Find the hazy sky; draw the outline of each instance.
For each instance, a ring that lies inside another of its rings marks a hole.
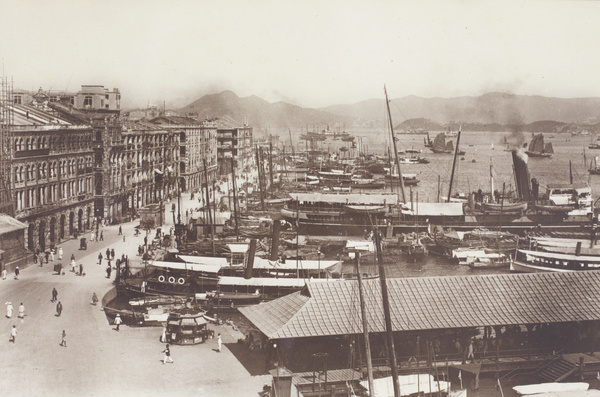
[[[98,84],[122,90],[123,108],[148,104],[184,105],[203,95],[229,89],[242,96],[256,95],[271,102],[282,100],[307,107],[354,103],[371,98],[382,98],[384,82],[392,98],[413,95],[426,97],[472,95],[493,91],[560,97],[600,96],[600,1],[341,1],[311,0],[291,1],[119,0],[87,1],[83,0],[29,1],[0,0],[0,56],[3,60],[4,75],[12,79],[17,88],[77,91],[82,84]]]

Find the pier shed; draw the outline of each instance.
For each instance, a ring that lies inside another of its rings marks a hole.
[[[540,357],[557,352],[571,353],[588,352],[593,355],[600,326],[600,272],[591,271],[564,273],[520,274],[437,277],[387,279],[392,323],[400,366],[406,367],[417,361],[445,360],[465,362],[468,345],[474,343],[475,358],[481,363],[485,360],[499,362],[501,357],[523,358]],[[310,355],[319,352],[329,353],[330,367],[354,365],[348,361],[360,361],[362,338],[362,321],[357,281],[351,280],[337,283],[307,283],[303,290],[272,301],[239,310],[264,336],[263,344],[267,349],[267,357],[291,367],[296,364],[301,371],[303,362],[310,362]],[[374,359],[385,356],[385,325],[379,280],[365,280],[364,284],[367,319]],[[514,361],[507,369],[515,368]],[[503,370],[499,365],[495,365],[496,370]],[[273,344],[277,348],[268,350]]]

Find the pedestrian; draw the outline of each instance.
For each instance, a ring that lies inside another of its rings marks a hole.
[[[93,241],[91,242],[95,241],[95,234],[92,230],[91,234],[90,241]]]
[[[71,260],[74,261],[75,260],[75,256],[73,253],[71,256]]]
[[[25,314],[25,308],[22,302],[21,301],[19,308],[19,312],[18,317],[22,319],[24,318]]]
[[[45,263],[49,263],[49,251],[45,251],[44,255],[45,261]]]
[[[161,351],[166,354],[165,355],[163,362],[163,366],[164,365],[169,361],[174,364],[174,360],[171,358],[169,344],[167,344],[165,350]]]
[[[6,280],[7,276],[7,271],[5,267],[2,272],[2,279],[5,280]]]
[[[12,318],[13,311],[13,307],[11,302],[7,302],[6,304],[7,306],[6,311],[6,317],[10,319],[11,318]]]
[[[57,315],[57,317],[60,317],[63,309],[63,306],[61,302],[59,300],[56,307]]]
[[[119,331],[120,325],[122,322],[122,320],[119,314],[117,314],[115,318],[114,323],[116,326],[116,331]]]
[[[475,362],[474,357],[474,346],[472,338],[467,348],[467,362],[470,358],[471,360],[472,364],[473,363]]]
[[[110,250],[108,247],[106,250],[106,257],[108,261],[110,258]]]
[[[122,228],[123,227],[119,226],[118,233],[118,235],[122,235]]]
[[[76,273],[76,263],[74,259],[72,259],[71,262],[71,271],[75,273]]]
[[[83,264],[80,264],[79,267],[79,275],[82,276],[83,276]]]
[[[50,261],[52,261],[53,262],[55,258],[55,251],[56,250],[52,249],[50,251]]]
[[[123,242],[127,241],[126,240],[126,237],[123,233]]]
[[[94,292],[92,296],[92,300],[91,304],[95,306],[97,305],[98,299],[98,298],[95,292]]]
[[[222,342],[221,335],[219,332],[217,341],[218,345],[217,352],[221,352]]]
[[[43,253],[41,252],[39,253],[38,254],[38,260],[41,268],[42,266],[43,268],[44,258]]]
[[[167,329],[166,325],[164,326],[163,327],[162,334],[160,339],[160,343],[161,342],[165,343],[167,341],[166,334]]]
[[[62,330],[62,339],[60,345],[61,346],[67,347],[66,338],[66,331],[64,330]]]
[[[101,251],[98,255],[98,265],[102,265],[101,264],[103,257]]]
[[[100,231],[100,241],[104,241],[103,236],[103,231]]]
[[[61,260],[62,260],[63,255],[63,251],[62,247],[59,247],[58,252],[58,259]]]
[[[113,259],[114,261],[115,257],[115,253],[114,249],[111,249],[110,254],[111,252],[111,259]]]
[[[18,280],[18,279],[20,272],[18,265],[15,269],[15,274],[14,279],[17,280]]]
[[[55,287],[54,289],[53,287],[52,292],[52,297],[51,302],[55,302],[57,301],[57,297],[58,293]]]
[[[111,266],[109,261],[109,264],[106,269],[106,278],[110,278],[111,274]]]
[[[10,341],[13,343],[17,342],[16,341],[17,332],[16,325],[13,325],[10,335],[11,335]]]

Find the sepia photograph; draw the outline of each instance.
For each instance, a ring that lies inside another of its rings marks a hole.
[[[600,263],[597,232],[600,209],[600,1],[338,0],[277,1],[273,0],[108,0],[0,1],[0,301],[6,311],[0,320],[0,393],[11,396],[378,397],[600,397]]]

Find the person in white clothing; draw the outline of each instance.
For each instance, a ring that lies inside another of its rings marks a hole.
[[[6,311],[7,309],[6,316],[8,318],[12,318],[13,311],[13,307],[11,302],[7,302],[6,304],[7,306]]]
[[[63,251],[62,247],[59,247],[58,252],[58,260],[62,260],[63,255]]]

